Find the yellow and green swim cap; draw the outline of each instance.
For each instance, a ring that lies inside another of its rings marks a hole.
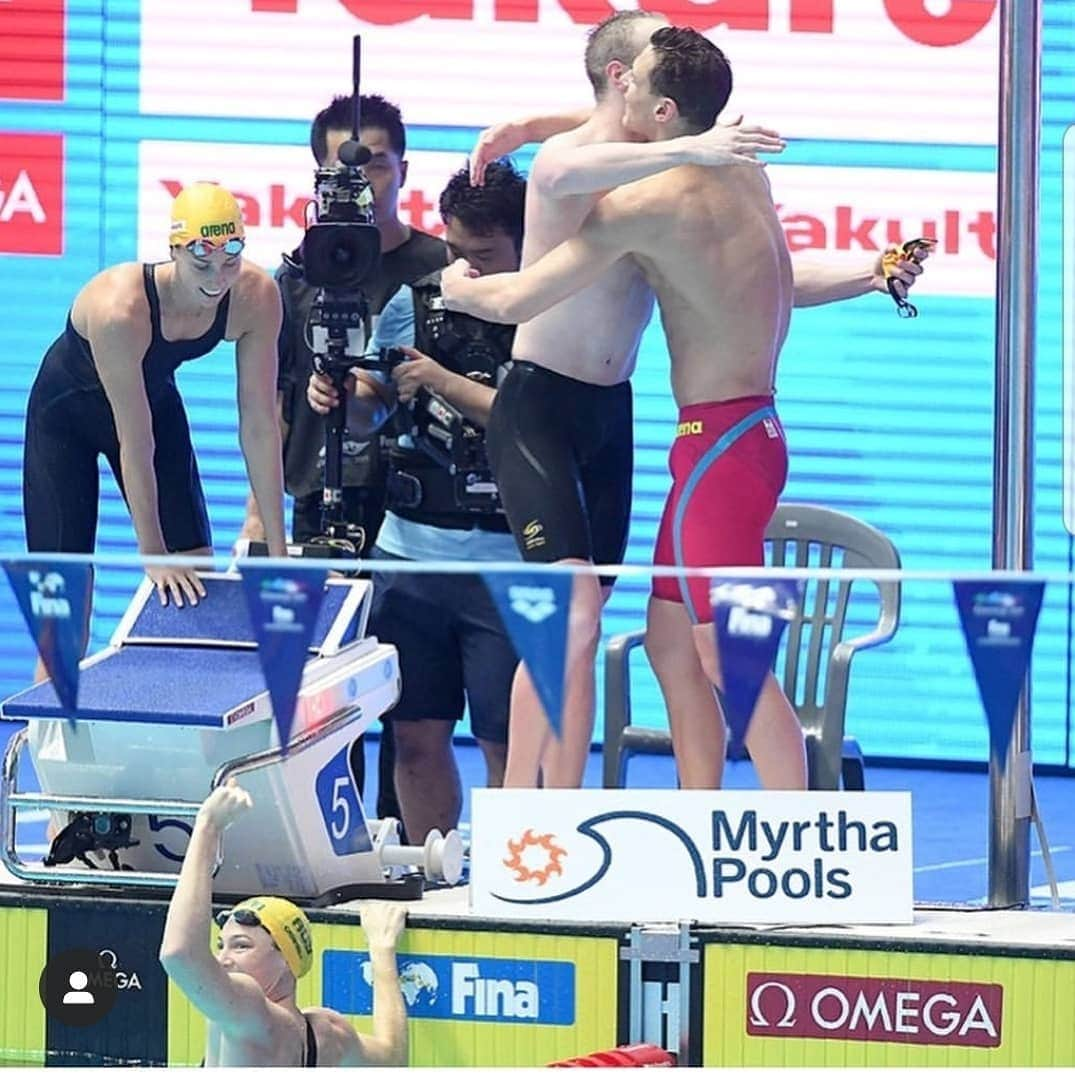
[[[215,246],[223,245],[230,239],[244,239],[245,235],[242,213],[238,202],[228,190],[214,183],[197,182],[182,189],[172,202],[169,246],[183,246],[199,240]]]
[[[240,912],[249,912],[270,935],[297,980],[302,977],[311,969],[313,958],[312,934],[310,923],[304,912],[289,900],[274,896],[261,896],[243,900],[222,917],[224,921]],[[239,914],[237,919],[241,925],[244,915]]]

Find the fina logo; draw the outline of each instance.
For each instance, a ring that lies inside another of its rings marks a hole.
[[[729,634],[740,637],[755,638],[767,638],[771,636],[773,628],[773,617],[766,613],[752,612],[738,605],[734,605],[729,608],[727,626]]]
[[[264,600],[266,595],[285,595],[292,598],[302,594],[303,586],[298,580],[285,577],[262,579],[261,590]]]
[[[612,865],[612,847],[600,827],[614,821],[631,820],[654,825],[672,834],[683,846],[694,874],[696,895],[701,899],[707,892],[705,865],[695,842],[680,826],[658,815],[642,811],[618,810],[588,818],[577,826],[576,831],[596,843],[601,853],[601,862],[591,876],[572,886],[569,890],[553,895],[530,897],[505,896],[494,892],[492,896],[502,902],[518,905],[536,905],[556,903],[576,897],[600,882]],[[561,860],[570,854],[557,843],[557,835],[550,833],[536,835],[532,829],[527,829],[518,840],[508,840],[507,845],[510,855],[501,863],[514,873],[513,882],[520,884],[535,883],[540,889],[553,875],[562,876],[564,872]]]
[[[54,571],[43,574],[38,571],[29,571],[28,580],[33,588],[30,593],[30,602],[33,615],[40,617],[58,619],[69,619],[71,615],[70,603],[64,595],[65,587],[65,579],[61,573]]]
[[[974,614],[980,616],[1006,616],[1021,615],[1023,611],[1019,596],[1010,592],[995,590],[988,592],[982,592],[975,594],[973,600]]]
[[[410,1019],[569,1026],[576,1024],[575,967],[571,961],[534,959],[509,959],[479,956],[458,957],[428,953],[416,953],[399,956],[399,982]],[[328,950],[323,957],[323,1003],[346,1014],[367,1015],[372,1014],[374,977],[372,965],[366,952]]]
[[[510,607],[515,613],[534,624],[542,623],[557,611],[555,593],[552,587],[536,586],[510,585],[508,592]]]

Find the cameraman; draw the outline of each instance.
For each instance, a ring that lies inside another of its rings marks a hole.
[[[383,719],[391,721],[396,745],[395,782],[409,841],[420,844],[430,829],[448,830],[458,824],[463,800],[452,744],[453,728],[468,704],[472,730],[485,758],[488,786],[500,786],[505,765],[510,690],[517,657],[479,574],[428,575],[390,572],[376,573],[370,631],[399,649],[403,688],[400,703]],[[399,291],[385,309],[373,340],[374,348],[397,347],[407,356],[386,382],[356,369],[344,384],[350,393],[348,427],[365,436],[383,424],[398,401],[404,430],[427,411],[430,391],[461,413],[471,425],[467,452],[484,462],[484,428],[497,387],[508,369],[514,328],[444,313],[439,305],[439,272]],[[495,561],[519,559],[486,465],[473,468],[478,481],[469,486],[424,452],[404,433],[389,455],[388,509],[372,556],[381,559]],[[439,206],[450,251],[485,274],[517,270],[522,239],[525,181],[507,161],[490,164],[481,187],[471,186],[466,167],[454,175],[441,195]],[[335,404],[337,395],[329,379],[315,374],[308,384],[310,406],[322,414]]]
[[[325,435],[323,418],[311,410],[305,399],[306,382],[313,371],[313,356],[307,344],[306,322],[317,291],[304,281],[301,270],[302,252],[301,244],[275,275],[283,300],[284,316],[279,341],[278,398],[283,445],[285,489],[293,497],[292,540],[301,544],[320,534]],[[377,316],[398,288],[446,265],[446,246],[441,240],[404,224],[398,216],[398,196],[407,174],[406,136],[399,108],[378,95],[361,94],[360,99],[360,142],[373,154],[363,169],[373,191],[376,221],[381,240],[380,268],[362,287],[372,316]],[[344,445],[343,473],[345,518],[366,528],[368,541],[373,542],[383,509],[383,469],[376,444],[347,441]],[[315,117],[310,130],[310,146],[319,167],[337,165],[339,146],[351,137],[354,96],[339,96]],[[262,521],[251,496],[240,537],[264,541]]]
[[[292,540],[301,544],[320,534],[324,466],[325,422],[306,402],[305,386],[313,370],[313,355],[307,343],[306,324],[318,290],[303,280],[301,244],[277,271],[276,279],[283,303],[283,321],[278,342],[277,399],[282,441],[285,491],[293,497]],[[445,265],[448,253],[442,240],[404,224],[398,217],[398,195],[407,178],[406,134],[399,108],[378,95],[360,95],[360,142],[371,151],[371,158],[362,168],[373,192],[375,217],[381,244],[380,268],[362,286],[372,316],[376,316],[396,290]],[[368,443],[345,440],[343,462],[343,508],[345,521],[364,527],[369,545],[375,537],[384,511],[384,467],[377,440]],[[352,136],[354,96],[338,96],[313,119],[309,144],[319,167],[338,165],[339,147]],[[398,817],[399,809],[390,783],[395,761],[389,734],[380,743],[380,776],[376,815]],[[252,494],[239,538],[264,541],[264,527]],[[352,750],[352,763],[359,790],[364,784],[364,750]]]

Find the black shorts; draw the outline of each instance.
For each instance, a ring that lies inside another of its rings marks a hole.
[[[31,391],[28,404],[23,467],[23,500],[28,549],[32,552],[92,552],[95,544],[99,504],[98,456],[104,453],[123,493],[119,443],[110,404],[102,389],[80,388],[50,384],[50,363],[46,362]],[[154,465],[161,527],[168,552],[180,552],[211,546],[211,532],[187,418],[177,387],[169,383],[150,401],[155,444]]]
[[[469,709],[472,734],[478,739],[506,744],[511,687],[518,658],[480,574],[427,574],[385,571],[373,573],[374,593],[368,632],[398,648],[403,693],[397,706],[385,715],[385,721],[461,720],[465,702]],[[400,559],[375,548],[373,558],[383,560]]]
[[[499,388],[487,428],[488,453],[514,537],[524,560],[543,563],[575,558],[601,564],[621,564],[626,548],[631,505],[633,458],[633,420],[630,384],[601,386],[579,381],[528,362],[516,362]]]

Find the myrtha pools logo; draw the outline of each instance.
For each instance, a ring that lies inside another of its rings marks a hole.
[[[570,831],[559,833],[531,827],[506,839],[506,856],[501,856],[497,882],[489,895],[502,903],[525,906],[559,903],[577,897],[600,883],[613,867],[618,851],[628,850],[625,863],[644,845],[652,863],[660,863],[681,889],[700,899],[743,897],[755,901],[848,900],[854,889],[852,870],[843,862],[847,855],[890,855],[901,849],[897,824],[887,819],[860,820],[846,809],[820,809],[815,816],[803,820],[771,819],[755,809],[711,811],[706,840],[667,817],[648,811],[621,809],[584,818]]]
[[[562,875],[563,871],[559,861],[568,853],[554,842],[556,837],[552,834],[535,835],[532,829],[527,829],[518,840],[507,840],[507,846],[509,857],[502,860],[503,864],[516,873],[515,880],[519,882],[535,881],[538,885],[544,885],[553,875]]]

